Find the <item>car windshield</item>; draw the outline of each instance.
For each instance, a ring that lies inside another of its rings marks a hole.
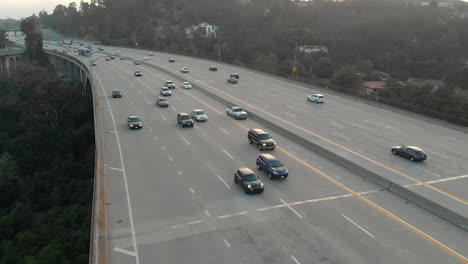
[[[166,84],[172,84],[174,82],[172,81],[166,81]]]
[[[270,167],[282,167],[283,165],[283,163],[278,160],[272,160],[274,161],[270,161],[269,164]]]
[[[422,155],[420,156],[425,155],[425,153],[421,151],[416,151],[414,152],[418,155]]]
[[[129,118],[129,122],[139,122],[142,120],[139,118]]]
[[[168,91],[168,88],[166,87],[161,88],[162,91]]]
[[[117,90],[114,90],[113,93],[118,94],[121,92]]]
[[[181,115],[180,118],[182,120],[187,120],[191,118],[187,115]]]
[[[269,134],[259,134],[258,137],[258,139],[263,140],[270,139],[271,138]]]
[[[163,102],[168,101],[164,98],[160,98],[159,101],[161,102]]]
[[[257,176],[254,174],[246,174],[248,175],[244,175],[244,179],[246,182],[255,181],[257,180]]]
[[[233,111],[236,112],[242,112],[242,109],[240,108],[234,108]]]
[[[206,114],[202,111],[198,111],[194,113],[197,115],[204,115]]]

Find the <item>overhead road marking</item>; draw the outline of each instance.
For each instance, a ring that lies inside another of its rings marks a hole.
[[[116,247],[114,247],[113,250],[124,254],[130,255],[134,257],[136,257],[136,256],[135,252],[134,252],[127,250]]]
[[[440,178],[441,177],[440,175],[425,169],[420,167],[421,166],[413,165],[412,166],[428,173]]]
[[[278,146],[277,149],[294,159],[304,166],[315,172],[322,177],[349,193],[348,196],[352,196],[357,198],[401,225],[405,227],[418,235],[423,238],[432,243],[453,256],[462,261],[468,263],[468,259],[459,253],[452,249],[446,246],[440,242],[434,239],[425,233],[413,226],[381,207],[362,196],[360,193],[357,193],[336,180],[318,170],[304,161],[298,158],[284,149]],[[224,116],[224,113],[215,108],[197,97],[185,91],[184,92],[188,95],[205,105],[217,113]],[[238,122],[234,123],[240,126],[246,130],[250,129]],[[249,211],[243,211],[245,212],[237,213],[236,215],[246,214]],[[421,181],[418,181],[423,185],[427,186],[427,184]],[[272,207],[275,208],[284,206],[286,205],[280,205]]]
[[[342,215],[343,217],[350,222],[360,229],[368,235],[372,237],[373,238],[375,238],[375,236],[362,227],[352,220],[343,214]]]
[[[280,197],[280,201],[288,208],[293,212],[301,219],[303,219],[303,216],[301,215],[293,208],[282,199]]]
[[[347,140],[350,140],[350,138],[341,134],[335,132],[332,134],[334,134]]]
[[[227,152],[226,150],[222,149],[223,152],[232,159],[234,160],[234,157]]]
[[[217,176],[230,191],[231,189],[231,188],[218,173]]]
[[[112,170],[122,171],[122,169],[121,168],[109,167],[108,168]]]
[[[185,141],[186,144],[190,146],[191,145],[184,137],[180,137]]]
[[[130,197],[129,193],[128,184],[127,178],[124,165],[122,150],[117,130],[114,116],[110,105],[109,100],[106,96],[105,98],[109,109],[110,109],[109,114],[110,112],[112,122],[117,136],[116,138],[119,151],[120,160],[123,174],[124,184],[126,194],[128,211],[129,215],[131,233],[132,237],[136,264],[140,264],[140,263],[137,244],[132,210]],[[103,93],[106,94],[106,92],[104,88],[101,80],[98,75],[94,72],[94,74],[96,77],[101,87]]]
[[[292,255],[290,255],[291,259],[296,263],[294,264],[302,264]]]

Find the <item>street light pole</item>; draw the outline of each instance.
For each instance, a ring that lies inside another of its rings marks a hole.
[[[298,45],[296,41],[290,41],[292,40],[288,41],[288,43],[294,43],[295,45],[294,60],[293,64],[293,68],[296,68],[297,51],[297,47]],[[294,81],[295,77],[295,70],[293,70],[292,80],[293,79]]]

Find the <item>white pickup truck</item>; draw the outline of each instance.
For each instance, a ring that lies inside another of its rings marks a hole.
[[[226,113],[231,116],[237,119],[245,119],[247,118],[247,114],[241,107],[237,106],[232,106],[229,108],[227,108]]]

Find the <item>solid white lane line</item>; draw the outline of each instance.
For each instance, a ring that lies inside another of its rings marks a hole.
[[[124,254],[130,255],[136,257],[136,256],[135,252],[130,251],[123,249],[115,247],[114,246],[113,250]]]
[[[368,235],[372,237],[373,238],[375,238],[375,236],[373,235],[365,229],[349,218],[343,214],[342,215],[343,217],[350,222],[360,229]]]
[[[105,97],[109,109],[110,109],[109,113],[110,113],[114,129],[116,132],[117,146],[118,146],[121,164],[125,190],[126,194],[128,211],[129,211],[129,216],[131,232],[133,243],[134,250],[135,252],[136,264],[140,264],[137,244],[136,239],[134,223],[132,210],[130,198],[128,186],[127,176],[125,171],[124,162],[120,141],[117,130],[114,116],[109,101],[108,97]],[[104,88],[101,80],[98,75],[94,72],[95,77],[96,76],[99,83],[104,94],[106,94],[106,92]]]
[[[416,165],[411,165],[414,167],[424,171],[435,176],[440,178],[441,177],[440,175],[425,169],[420,167]]]
[[[333,134],[334,134],[341,137],[346,139],[349,140],[350,140],[350,138],[338,133],[334,132]]]
[[[191,144],[183,137],[181,137],[185,142],[188,146],[189,145]]]
[[[180,175],[182,175],[184,174],[180,171],[178,171],[179,176]]]
[[[286,114],[294,118],[296,117],[296,116],[288,112],[283,112]]]
[[[189,188],[190,191],[193,195],[195,193],[193,189],[190,187]]]
[[[448,157],[444,155],[431,151],[427,149],[425,149],[425,151],[430,153],[436,156],[438,156],[445,159],[448,159]]]
[[[108,168],[113,170],[122,171],[122,169],[121,168],[109,167]]]
[[[292,260],[297,264],[302,264],[292,255],[290,255]]]
[[[222,149],[222,151],[232,159],[234,160],[234,157],[227,152],[226,150]]]
[[[161,113],[160,112],[161,117],[165,120],[167,120],[165,116]]]
[[[217,176],[230,191],[231,189],[231,188],[218,173]]]
[[[210,212],[209,214],[208,210],[205,209],[204,212],[205,213],[207,217],[211,217]]]
[[[222,128],[220,128],[221,131],[227,134],[229,134],[227,131]]]
[[[452,177],[440,179],[439,180],[427,181],[426,184],[432,184],[436,183],[449,181],[461,179],[466,178],[468,177],[468,175],[463,175],[459,176]],[[403,187],[410,187],[422,185],[422,183],[416,183],[412,184],[406,185]]]
[[[282,199],[280,197],[280,201],[287,207],[296,214],[299,218],[303,219],[303,216],[301,215]]]
[[[344,128],[344,127],[336,123],[332,122],[329,123],[332,124],[332,125],[340,128]]]
[[[230,248],[231,246],[229,242],[225,239],[224,238],[224,242],[226,246],[226,247]]]

